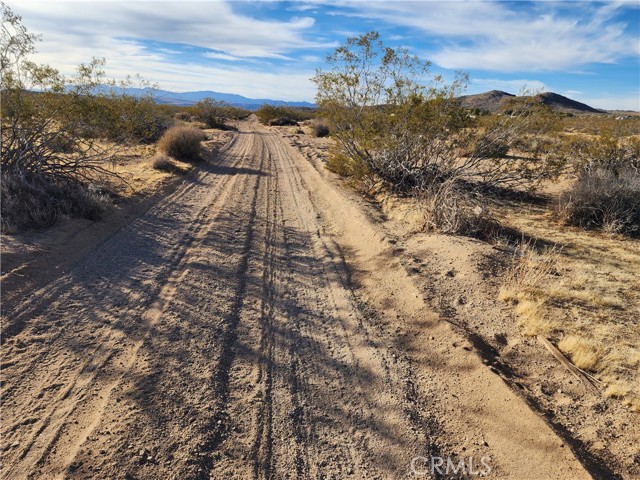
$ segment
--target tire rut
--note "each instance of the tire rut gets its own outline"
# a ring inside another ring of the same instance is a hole
[[[0,426],[4,459],[0,472],[3,478],[119,478],[148,480],[234,478],[272,479],[289,478],[403,478],[410,474],[411,458],[444,452],[436,402],[446,404],[439,381],[437,369],[414,336],[426,311],[411,289],[386,256],[378,266],[377,250],[367,251],[367,241],[378,241],[365,222],[331,194],[314,171],[277,135],[251,120],[242,123],[232,142],[199,175],[102,244],[53,283],[6,312],[19,327],[7,342],[3,414],[14,422]],[[389,267],[393,278],[388,280],[379,270]],[[379,297],[376,304],[368,295],[372,290]],[[465,415],[452,411],[457,420]]]

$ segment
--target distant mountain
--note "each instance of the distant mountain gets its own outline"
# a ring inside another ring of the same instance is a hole
[[[499,111],[509,99],[516,98],[515,95],[503,91],[493,90],[482,94],[461,96],[458,99],[463,107],[470,109],[475,109],[487,113],[494,113]],[[535,95],[534,99],[543,104],[563,113],[575,114],[594,113],[607,113],[602,110],[596,109],[586,104],[571,99],[556,93],[548,92]]]
[[[492,90],[484,93],[473,95],[468,95],[457,97],[463,107],[473,110],[477,109],[483,112],[494,113],[500,110],[506,99],[515,97],[515,95],[502,91],[496,90]]]
[[[540,100],[541,103],[568,113],[605,113],[604,111],[596,109],[586,104],[582,103],[552,92],[546,92],[536,95],[536,98]]]
[[[165,90],[160,90],[148,88],[125,88],[127,89],[116,88],[116,92],[124,92],[130,95],[139,96],[151,94],[158,103],[180,106],[187,106],[192,105],[206,98],[212,98],[218,101],[222,101],[234,106],[251,110],[257,110],[264,104],[281,106],[315,108],[317,105],[307,102],[289,102],[281,100],[267,99],[254,99],[245,97],[241,95],[209,91],[173,92]],[[107,91],[110,87],[104,87]]]

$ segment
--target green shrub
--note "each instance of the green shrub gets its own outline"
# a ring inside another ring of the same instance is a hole
[[[255,113],[261,123],[268,125],[295,125],[299,122],[310,119],[314,117],[314,111],[309,109],[278,106],[264,104]]]
[[[162,152],[170,156],[180,160],[198,160],[201,152],[201,142],[207,138],[200,129],[189,126],[175,126],[165,132],[158,142],[158,149]]]
[[[212,98],[205,98],[194,105],[191,109],[194,113],[195,118],[206,124],[208,128],[213,128],[225,130],[233,129],[226,122],[230,120],[240,120],[250,116],[250,111],[235,107],[221,101],[217,101]]]
[[[499,139],[491,139],[486,137],[481,139],[477,142],[475,150],[472,155],[478,158],[487,159],[494,159],[505,158],[509,152],[510,148],[508,144],[504,141]]]
[[[269,120],[268,123],[269,126],[297,126],[298,124],[299,123],[295,120],[289,117],[276,117]]]
[[[86,116],[89,123],[97,127],[91,135],[108,139],[116,142],[128,144],[143,143],[147,144],[157,142],[164,132],[174,124],[170,111],[163,106],[155,103],[155,101],[151,96],[137,97],[131,95],[114,93],[92,97],[86,100],[88,104]]]

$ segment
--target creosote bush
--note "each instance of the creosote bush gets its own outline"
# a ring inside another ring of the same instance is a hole
[[[488,210],[482,205],[478,205],[478,192],[488,187],[534,186],[542,180],[556,176],[562,170],[563,162],[542,154],[515,160],[507,155],[517,139],[524,133],[533,134],[549,130],[551,111],[530,100],[519,100],[509,106],[509,113],[477,119],[455,101],[467,84],[467,76],[461,73],[450,83],[445,83],[442,77],[429,74],[430,63],[409,54],[406,49],[385,47],[375,31],[356,37],[350,37],[327,58],[329,69],[319,70],[313,80],[318,87],[316,101],[319,106],[319,116],[327,122],[336,145],[327,164],[329,169],[373,189],[380,185],[397,194],[418,196],[428,203],[432,212],[429,227],[453,233],[477,232],[476,219],[467,213],[479,207],[483,213]],[[484,213],[481,224],[489,217]]]
[[[264,104],[255,113],[261,123],[265,125],[275,125],[280,126],[295,125],[299,122],[313,118],[314,112],[309,109],[287,107]]]
[[[195,118],[205,123],[208,128],[212,128],[224,130],[233,129],[226,122],[230,120],[242,120],[250,115],[249,111],[241,108],[235,107],[224,102],[214,100],[213,98],[205,98],[194,105],[191,110],[194,114]]]
[[[558,212],[562,219],[568,224],[588,229],[597,229],[612,233],[616,233],[634,237],[640,237],[640,172],[630,168],[617,172],[604,168],[583,170],[569,191],[563,194],[560,198]]]
[[[201,142],[206,139],[205,135],[200,129],[190,126],[175,126],[166,131],[158,142],[158,149],[165,154],[180,160],[199,160],[201,151]]]
[[[2,34],[0,38],[0,103],[2,107],[0,154],[1,178],[0,201],[3,232],[15,232],[28,228],[49,226],[61,215],[79,216],[96,220],[109,202],[108,196],[93,186],[118,177],[106,167],[117,151],[116,147],[103,145],[100,140],[100,124],[95,91],[103,79],[102,61],[97,59],[79,66],[75,75],[66,77],[50,66],[36,64],[27,58],[36,51],[35,45],[40,38],[30,33],[21,23],[21,18],[13,13],[4,3],[0,3],[2,15]]]

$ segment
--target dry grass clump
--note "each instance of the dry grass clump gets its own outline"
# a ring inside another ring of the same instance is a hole
[[[588,229],[598,229],[610,233],[617,233],[640,238],[640,173],[631,169],[623,170],[617,173],[613,171],[604,169],[597,169],[582,173],[569,191],[562,195],[559,203],[558,212],[565,223]]]
[[[549,316],[546,305],[546,300],[541,293],[546,282],[555,273],[560,250],[555,247],[546,250],[541,253],[537,251],[532,243],[522,243],[515,250],[510,268],[506,272],[503,279],[503,283],[498,296],[499,300],[512,303],[516,305],[515,311],[527,335],[550,335],[558,326]]]
[[[525,334],[546,335],[579,368],[591,372],[593,376],[605,385],[603,392],[605,396],[618,398],[632,410],[640,412],[640,316],[640,280],[637,274],[640,269],[640,245],[637,241],[621,236],[611,236],[592,231],[566,228],[560,230],[546,213],[533,214],[518,209],[502,221],[530,236],[565,245],[550,261],[533,250],[515,254],[512,268],[506,273],[499,296],[501,300],[513,302]]]
[[[206,139],[205,134],[199,129],[192,126],[175,126],[166,131],[158,142],[158,149],[165,154],[180,160],[196,160],[200,158],[201,148],[201,142]]]
[[[160,154],[155,156],[152,160],[152,167],[157,170],[173,174],[179,174],[184,173],[184,170],[177,165],[174,160],[169,157],[165,155]]]
[[[568,335],[561,340],[558,344],[558,348],[564,353],[568,355],[574,365],[583,370],[592,371],[596,371],[597,367],[603,356],[603,349],[598,343],[591,339],[581,337],[574,335]]]

